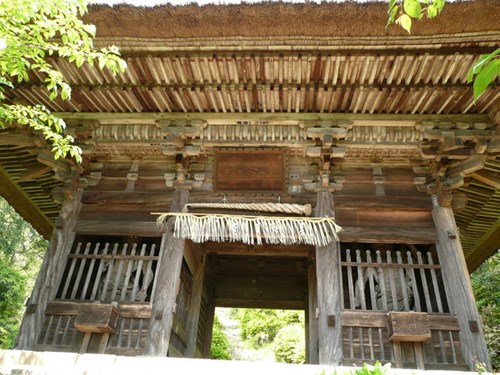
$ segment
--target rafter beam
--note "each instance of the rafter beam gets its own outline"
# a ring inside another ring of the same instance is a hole
[[[18,185],[13,182],[7,172],[0,166],[0,181],[3,181],[0,185],[0,195],[6,199],[9,204],[13,205],[18,213],[27,221],[33,225],[33,226],[44,238],[49,239],[53,231],[54,225],[39,209],[33,201],[29,198],[25,192],[20,189]]]

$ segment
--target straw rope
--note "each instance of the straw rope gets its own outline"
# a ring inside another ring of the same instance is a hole
[[[162,213],[157,220],[159,230],[166,230],[168,217],[175,217],[174,230],[174,237],[191,240],[198,243],[207,241],[224,242],[240,242],[259,245],[263,243],[288,245],[297,244],[304,244],[316,246],[325,246],[334,240],[338,240],[337,232],[342,229],[334,223],[334,219],[326,217],[322,218],[286,217],[226,215],[222,214],[167,213]]]
[[[183,212],[187,212],[188,208],[207,208],[222,209],[243,210],[267,212],[275,212],[310,216],[312,211],[311,205],[309,204],[303,205],[279,203],[190,203],[185,205]]]

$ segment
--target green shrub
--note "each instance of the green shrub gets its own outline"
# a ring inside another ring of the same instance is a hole
[[[490,357],[492,367],[497,370],[500,369],[500,252],[497,252],[483,263],[471,276],[472,284],[479,312],[482,318],[484,334]]]
[[[230,360],[231,356],[229,352],[229,344],[228,339],[226,335],[223,330],[223,327],[216,314],[214,319],[211,348],[211,357],[214,359],[223,359]]]
[[[273,345],[273,350],[276,360],[280,362],[300,364],[305,362],[305,352],[304,329],[303,325],[297,323],[281,328],[276,335]]]

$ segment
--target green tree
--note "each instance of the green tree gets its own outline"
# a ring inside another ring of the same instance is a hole
[[[230,360],[231,356],[229,350],[229,342],[227,337],[224,332],[222,324],[216,314],[214,318],[212,338],[211,349],[211,357],[214,359],[221,359]]]
[[[235,315],[239,322],[242,338],[251,344],[253,347],[258,348],[270,343],[274,340],[277,333],[282,328],[295,323],[303,323],[303,314],[296,311],[261,309],[237,309]]]
[[[483,321],[483,328],[488,349],[490,354],[490,358],[493,369],[500,370],[500,252],[497,252],[483,263],[471,276],[471,279],[476,299],[477,305]]]
[[[304,328],[302,324],[294,323],[294,324],[281,328],[278,332],[273,342],[273,351],[276,361],[288,363],[301,364],[305,362],[305,349]]]
[[[23,303],[32,288],[42,260],[42,256],[45,251],[47,243],[28,223],[24,221],[4,199],[0,198],[0,348],[12,348],[14,345],[23,311]]]
[[[56,159],[69,154],[79,162],[81,158],[81,150],[73,144],[74,140],[71,136],[64,134],[65,124],[63,120],[51,114],[43,105],[27,106],[9,102],[5,94],[8,88],[14,88],[18,84],[29,81],[35,74],[41,76],[52,100],[59,96],[65,101],[71,97],[71,88],[62,74],[47,59],[48,55],[63,58],[79,67],[85,63],[98,65],[101,69],[107,67],[113,73],[124,70],[127,64],[120,58],[117,47],[95,49],[92,38],[95,34],[95,26],[83,23],[80,19],[87,11],[87,0],[0,0],[0,128],[10,125],[19,125],[28,126],[41,133],[52,147]]]

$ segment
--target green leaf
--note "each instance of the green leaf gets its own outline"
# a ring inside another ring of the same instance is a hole
[[[420,17],[421,13],[421,5],[418,1],[414,0],[404,0],[403,4],[404,10],[408,16],[418,19]]]
[[[389,8],[388,13],[392,13],[391,12],[393,8],[396,4],[396,1],[398,0],[391,0],[389,1],[388,10]]]
[[[495,80],[500,74],[500,60],[494,60],[485,65],[484,67],[475,79],[473,86],[474,96],[474,101],[476,101],[484,92],[489,84]]]
[[[399,7],[400,6],[394,6],[389,14],[388,21],[386,25],[386,27],[393,23],[397,14]],[[123,71],[123,68],[122,69]]]
[[[436,6],[431,4],[427,9],[427,15],[429,18],[433,18],[437,16],[438,15],[438,11],[436,7]]]
[[[493,53],[481,55],[478,60],[477,60],[469,70],[467,77],[467,81],[468,83],[472,82],[473,78],[474,75],[478,74],[485,64],[486,64],[491,60],[495,58],[499,55],[500,55],[500,48],[492,52]]]
[[[398,20],[401,26],[409,33],[411,33],[411,29],[412,21],[410,17],[406,14],[403,14]]]
[[[444,7],[445,5],[445,0],[434,0],[433,3],[436,7],[438,11],[438,13],[440,13]]]

